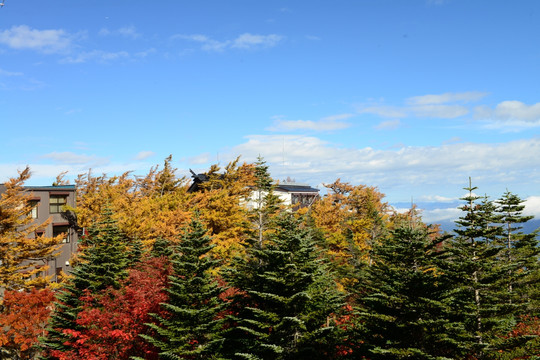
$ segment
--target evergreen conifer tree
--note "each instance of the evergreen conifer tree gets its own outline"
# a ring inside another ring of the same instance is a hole
[[[43,359],[58,359],[61,353],[70,351],[69,343],[70,339],[69,330],[76,330],[80,327],[76,322],[81,303],[80,298],[86,292],[96,294],[108,287],[119,288],[121,280],[127,276],[128,261],[126,247],[126,241],[112,218],[112,211],[108,207],[102,215],[102,221],[89,228],[89,236],[81,241],[84,249],[80,257],[80,263],[73,269],[72,277],[58,294],[55,309],[49,320],[48,335],[40,340],[43,351]]]
[[[373,264],[366,269],[367,275],[366,281],[357,285],[365,288],[365,294],[358,309],[357,328],[358,343],[365,341],[359,352],[369,359],[427,359],[431,360],[454,359],[462,350],[456,332],[456,326],[448,316],[449,308],[448,296],[451,291],[450,285],[439,265],[447,254],[437,246],[448,237],[440,237],[435,240],[431,239],[427,228],[419,227],[415,228],[404,225],[393,230],[380,244],[376,244],[373,249]]]
[[[496,240],[502,229],[495,224],[496,220],[495,207],[486,197],[482,198],[472,192],[478,188],[472,186],[469,178],[469,186],[465,188],[469,193],[461,199],[466,203],[460,208],[465,214],[456,221],[457,228],[454,230],[457,235],[451,243],[451,258],[447,265],[446,271],[451,276],[455,289],[453,299],[454,319],[460,322],[463,330],[463,336],[462,343],[468,348],[472,356],[478,359],[488,358],[495,348],[498,337],[510,328],[511,324],[508,311],[505,307],[498,291],[503,279],[505,268],[498,259],[501,249]]]
[[[521,231],[525,223],[533,219],[535,216],[526,216],[522,214],[525,207],[523,200],[517,195],[507,191],[497,202],[497,211],[499,215],[498,221],[502,226],[502,232],[499,240],[503,248],[501,255],[501,260],[507,264],[507,270],[505,278],[505,289],[507,293],[506,299],[508,303],[518,307],[517,311],[520,315],[524,315],[529,311],[539,310],[534,294],[530,292],[538,285],[533,282],[536,276],[540,266],[538,256],[540,253],[540,249],[536,233],[525,234]]]
[[[316,359],[329,358],[329,353],[335,349],[334,343],[329,343],[337,330],[331,319],[332,315],[337,313],[342,305],[342,295],[336,290],[336,286],[321,260],[307,229],[301,227],[299,222],[291,213],[284,213],[278,217],[270,235],[260,247],[256,238],[251,242],[245,257],[237,260],[233,267],[227,274],[227,279],[239,292],[234,301],[236,312],[227,336],[227,354],[233,358],[274,360],[297,359]]]
[[[275,186],[268,170],[268,166],[262,157],[260,155],[255,163],[254,173],[255,178],[252,195],[252,200],[255,204],[250,214],[250,219],[254,225],[257,235],[259,246],[262,246],[264,235],[272,219],[278,212],[281,201],[273,192]]]
[[[522,215],[525,207],[524,202],[519,196],[506,191],[500,199],[496,201],[498,216],[497,221],[500,225],[502,230],[498,240],[502,248],[499,260],[504,266],[503,279],[499,287],[501,303],[506,307],[511,317],[512,336],[500,336],[499,348],[505,355],[501,359],[511,358],[516,354],[525,354],[538,343],[538,338],[525,331],[519,331],[516,327],[522,327],[531,314],[538,314],[540,310],[538,292],[539,288],[540,270],[539,256],[540,250],[536,232],[526,234],[521,231],[524,224],[534,217]]]
[[[153,243],[150,255],[153,257],[159,257],[164,256],[169,258],[172,256],[173,252],[170,241],[164,238],[158,238]]]
[[[212,276],[209,272],[218,266],[219,261],[211,258],[208,253],[212,249],[211,238],[206,235],[207,231],[200,221],[193,219],[172,256],[173,273],[170,277],[169,300],[161,306],[171,315],[166,318],[158,317],[159,325],[148,324],[158,332],[160,338],[144,338],[155,345],[161,350],[160,357],[167,359],[210,359],[214,355],[218,354],[221,342],[221,330],[223,321],[218,318],[218,314],[224,309],[224,303],[218,297],[224,290]]]
[[[143,254],[143,245],[141,239],[136,237],[136,238],[131,241],[131,243],[127,249],[128,253],[128,259],[129,267],[133,267],[137,264],[141,262]]]

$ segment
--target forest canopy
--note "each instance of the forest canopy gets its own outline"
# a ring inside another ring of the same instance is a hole
[[[523,225],[533,218],[523,214],[524,204],[519,196],[507,191],[496,200],[475,195],[477,189],[469,180],[453,233],[445,233],[436,225],[425,224],[414,205],[407,213],[398,213],[384,201],[384,195],[375,186],[349,184],[338,179],[327,186],[327,193],[308,206],[299,209],[283,203],[275,193],[275,184],[262,157],[250,165],[236,160],[222,168],[214,164],[194,192],[189,178],[178,176],[169,156],[162,166],[155,166],[143,178],[126,173],[118,176],[83,174],[76,179],[77,205],[73,210],[80,227],[87,229],[74,256],[72,273],[53,288],[45,282],[23,282],[15,269],[4,273],[12,274],[0,314],[0,328],[8,330],[0,339],[3,357],[17,359],[174,359],[533,359],[540,355],[539,248],[536,232],[523,233]],[[13,198],[24,204],[23,186],[30,173],[24,173],[10,181],[12,192],[0,202],[2,258],[2,268],[20,252],[12,244],[24,244],[25,233],[15,221],[25,213],[11,213]],[[254,194],[257,205],[249,208],[244,204]],[[15,325],[24,322],[26,331]]]

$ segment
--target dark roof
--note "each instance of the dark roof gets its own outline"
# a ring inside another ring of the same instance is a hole
[[[192,183],[188,189],[187,193],[192,193],[200,190],[201,186],[200,185],[208,181],[209,181],[209,177],[205,174],[197,174],[190,169],[189,169],[192,175],[193,181]]]
[[[62,185],[60,186],[23,186],[24,190],[31,191],[64,191],[68,192],[75,191],[76,189],[75,185]],[[0,194],[4,193],[6,190],[4,183],[0,184]]]
[[[319,189],[311,187],[312,186],[301,184],[296,185],[290,184],[286,184],[282,185],[278,184],[276,187],[276,190],[280,190],[288,192],[311,192],[311,193],[320,191]]]
[[[31,190],[44,190],[48,191],[55,190],[64,190],[66,191],[75,190],[75,185],[60,185],[58,186],[24,186],[24,189]]]

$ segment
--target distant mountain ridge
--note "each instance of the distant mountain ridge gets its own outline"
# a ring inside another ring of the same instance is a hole
[[[521,232],[526,233],[531,233],[536,230],[540,228],[540,219],[535,219],[531,220],[524,224],[523,225],[523,229],[521,229]],[[454,222],[450,221],[446,220],[448,221],[443,221],[436,223],[440,225],[442,230],[448,232],[448,233],[452,233],[456,226]]]

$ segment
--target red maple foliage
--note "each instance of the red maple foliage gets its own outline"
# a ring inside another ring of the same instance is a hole
[[[164,258],[152,258],[143,262],[136,268],[131,270],[122,288],[118,290],[110,289],[96,296],[88,293],[82,297],[83,303],[83,308],[78,317],[77,322],[83,330],[64,330],[72,339],[69,343],[72,351],[51,354],[61,360],[104,360],[111,359],[126,360],[133,356],[137,356],[150,360],[158,358],[158,349],[142,339],[139,335],[144,334],[155,336],[152,329],[146,324],[156,322],[151,313],[165,315],[159,304],[167,300],[166,288],[171,269],[169,262]]]
[[[515,326],[514,330],[510,333],[510,337],[515,337],[525,335],[533,335],[540,336],[540,317],[535,317],[528,315],[522,317],[520,322]]]
[[[30,291],[6,291],[3,305],[3,309],[0,313],[0,347],[14,358],[23,359],[32,359],[37,351],[34,346],[37,344],[38,336],[45,336],[45,329],[54,298],[54,293],[48,289],[37,290],[33,289]]]
[[[525,336],[530,337],[534,337],[532,341],[530,341],[521,348],[514,352],[518,356],[513,356],[511,360],[532,359],[536,359],[540,354],[540,317],[527,315],[521,317],[520,321],[509,334],[507,338],[517,338]]]

